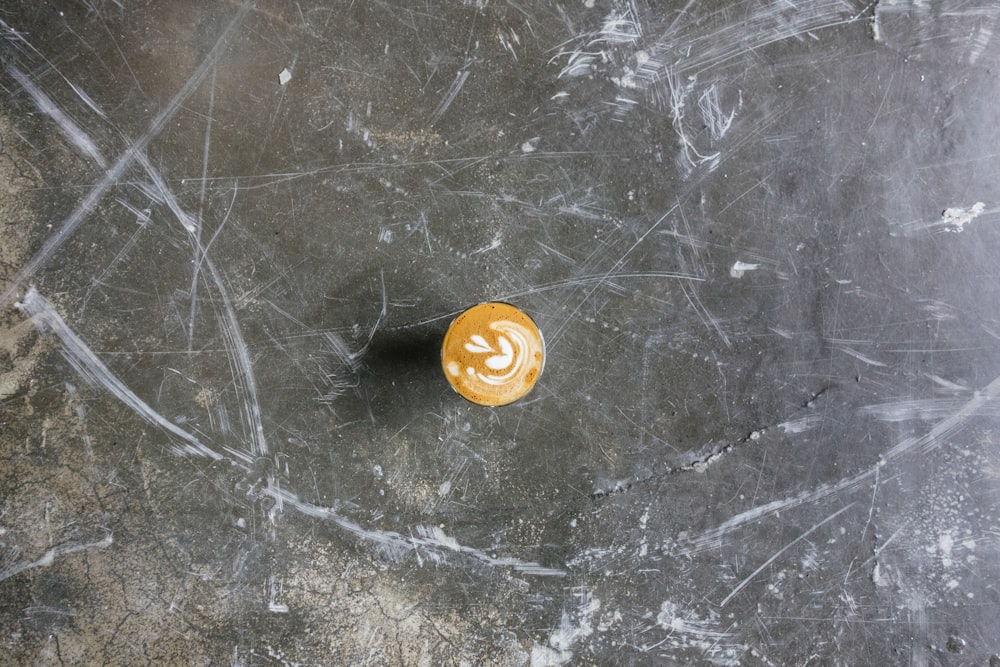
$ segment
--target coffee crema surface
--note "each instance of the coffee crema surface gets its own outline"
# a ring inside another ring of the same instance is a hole
[[[454,389],[467,400],[480,405],[499,406],[511,403],[526,395],[534,386],[543,369],[545,352],[543,338],[538,328],[529,316],[514,306],[500,302],[488,302],[471,307],[459,315],[453,322],[446,333],[442,347],[442,365],[445,375]]]

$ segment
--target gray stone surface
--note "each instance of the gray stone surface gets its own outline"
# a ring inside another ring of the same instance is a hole
[[[998,8],[989,3],[835,0],[472,2],[5,1],[0,12],[0,662],[7,664],[457,665],[666,664],[747,665],[1000,664],[1000,295],[997,278],[1000,145]],[[547,339],[547,368],[534,392],[516,405],[491,410],[466,403],[449,389],[438,364],[439,342],[452,316],[483,300],[508,300],[532,315]]]

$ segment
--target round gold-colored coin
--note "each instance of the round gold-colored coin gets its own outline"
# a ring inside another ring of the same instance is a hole
[[[452,386],[461,396],[474,403],[487,406],[499,406],[511,403],[527,394],[532,388],[543,370],[545,353],[543,337],[530,317],[512,305],[500,302],[490,302],[474,306],[461,313],[451,324],[444,338],[442,349],[442,366],[446,377]]]

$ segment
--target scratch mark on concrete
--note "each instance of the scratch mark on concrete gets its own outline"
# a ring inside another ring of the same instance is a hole
[[[195,319],[197,308],[199,274],[203,256],[207,251],[207,246],[200,253],[202,229],[203,229],[208,167],[211,143],[211,135],[214,112],[217,68],[213,67],[209,87],[209,99],[202,160],[202,167],[199,203],[199,213],[195,221],[193,252],[194,252],[190,291],[190,304],[188,326],[188,349],[192,350]],[[225,219],[220,226],[220,230],[225,223]],[[231,205],[226,220],[232,209]]]
[[[107,164],[93,140],[64,112],[24,73],[14,65],[9,65],[8,70],[11,75],[32,99],[40,111],[50,117],[57,125],[61,133],[85,155],[102,168],[106,168]]]
[[[169,421],[150,406],[123,383],[66,323],[49,301],[33,287],[16,307],[28,315],[40,332],[52,332],[62,343],[61,353],[80,376],[92,384],[103,388],[149,423],[163,429],[188,444],[174,449],[175,453],[197,455],[219,460],[222,456],[206,446],[193,436]]]
[[[591,287],[573,310],[564,320],[562,325],[553,333],[551,346],[555,344],[561,337],[566,328],[583,306],[594,294],[623,264],[628,257],[679,205],[675,204],[652,224],[621,256],[606,273],[599,277],[595,285]]]
[[[872,359],[849,347],[841,345],[836,347],[841,351],[861,361],[866,364],[877,367],[887,367],[887,364]]]
[[[431,117],[429,124],[432,126],[441,118],[455,100],[465,83],[471,73],[469,69],[471,62],[467,62],[456,74],[455,78],[436,108]]]
[[[790,548],[802,540],[822,526],[831,521],[844,512],[853,507],[854,503],[850,503],[827,517],[804,532],[780,549],[760,566],[738,584],[721,602],[719,606],[724,607],[759,574],[776,560]]]
[[[71,236],[93,210],[99,201],[113,185],[117,184],[131,163],[141,155],[152,140],[159,134],[201,82],[221,56],[229,42],[230,38],[254,4],[252,0],[243,4],[240,10],[223,31],[213,48],[184,84],[165,106],[156,114],[144,134],[131,144],[107,170],[101,179],[88,193],[77,207],[62,223],[54,234],[47,238],[42,247],[31,260],[24,265],[0,294],[0,308],[11,304],[15,294],[34,274],[48,263],[59,249]]]
[[[340,514],[333,508],[320,506],[303,500],[293,493],[279,488],[272,487],[262,490],[262,493],[282,502],[308,516],[331,521],[345,531],[369,542],[407,552],[419,551],[425,555],[430,554],[442,558],[448,553],[457,553],[494,567],[508,567],[526,574],[549,577],[564,577],[567,573],[561,569],[542,566],[538,563],[510,557],[498,557],[475,548],[463,545],[438,527],[417,526],[417,536],[405,536],[397,532],[367,529]]]
[[[201,244],[197,235],[198,228],[195,217],[184,211],[179,202],[159,172],[144,154],[138,154],[136,159],[151,178],[157,192],[188,234],[192,244],[209,274],[219,294],[223,307],[223,314],[219,315],[219,322],[227,343],[227,348],[240,372],[237,379],[241,381],[245,393],[244,410],[246,421],[251,427],[251,449],[258,455],[265,455],[269,450],[263,427],[258,388],[247,345],[221,273],[207,254],[207,248]]]
[[[952,414],[938,422],[924,435],[917,437],[909,437],[899,442],[885,454],[883,458],[888,461],[896,458],[912,450],[916,450],[920,453],[924,454],[938,447],[947,439],[963,427],[968,419],[980,413],[984,407],[994,402],[1000,395],[1000,376],[984,388],[974,393],[973,397]]]
[[[724,536],[746,524],[781,511],[809,503],[814,503],[843,491],[854,490],[876,475],[879,467],[887,464],[914,450],[925,454],[940,446],[952,436],[964,427],[969,419],[980,414],[1000,397],[1000,377],[998,377],[950,415],[940,420],[925,435],[905,438],[883,454],[880,461],[863,471],[830,484],[822,484],[809,491],[770,502],[735,515],[718,526],[702,533],[691,540],[689,548],[681,550],[682,553],[694,553],[719,544]]]
[[[0,571],[0,582],[18,574],[23,571],[39,567],[47,567],[52,565],[57,557],[91,549],[105,549],[113,543],[113,536],[109,533],[105,538],[96,542],[77,544],[68,544],[55,547],[48,550],[38,560],[18,563]]]
[[[822,416],[818,415],[809,415],[799,419],[782,422],[776,425],[786,434],[798,434],[812,429],[819,425],[822,421]]]

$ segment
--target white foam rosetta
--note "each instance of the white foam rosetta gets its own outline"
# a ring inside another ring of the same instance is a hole
[[[488,355],[482,363],[490,372],[484,372],[471,366],[466,367],[466,372],[470,375],[474,375],[481,381],[494,386],[499,386],[510,382],[526,372],[527,363],[534,351],[531,344],[532,334],[525,326],[511,321],[504,320],[491,323],[488,328],[497,333],[495,344],[491,344],[481,334],[473,334],[463,348],[476,355]]]

